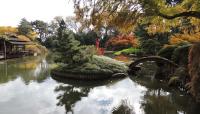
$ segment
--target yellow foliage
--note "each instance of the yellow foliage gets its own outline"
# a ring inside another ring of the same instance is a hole
[[[38,44],[34,44],[36,45],[28,45],[26,46],[26,50],[36,53],[41,54],[39,55],[47,53],[48,51],[45,47]]]
[[[150,33],[154,34],[158,32],[162,33],[166,32],[170,32],[171,28],[171,27],[175,27],[180,25],[180,20],[178,19],[169,20],[161,18],[162,17],[155,17],[149,18],[145,17],[146,24],[148,21],[148,23],[152,23],[148,26],[147,31],[148,29],[148,33]]]
[[[23,35],[19,35],[17,36],[19,40],[26,41],[31,41],[29,38]]]
[[[38,34],[35,32],[33,31],[31,32],[26,36],[29,37],[31,41],[33,41],[37,38]]]
[[[0,34],[17,34],[18,33],[18,29],[16,27],[4,26],[0,26]]]
[[[27,36],[21,35],[18,33],[18,31],[17,27],[4,26],[0,26],[0,35],[17,35],[15,36],[19,37],[19,39],[26,41],[34,41],[38,35],[37,33],[33,31],[28,34]]]

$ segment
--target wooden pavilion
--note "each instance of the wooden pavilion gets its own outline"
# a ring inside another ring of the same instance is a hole
[[[13,35],[11,36],[6,37],[8,38],[2,38],[0,35],[0,59],[3,59],[16,58],[29,55],[34,54],[29,51],[26,51],[26,45],[34,45],[34,43],[33,42],[19,39],[17,36]]]

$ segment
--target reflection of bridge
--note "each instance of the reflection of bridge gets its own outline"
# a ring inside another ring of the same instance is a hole
[[[162,57],[158,56],[150,56],[148,57],[144,57],[137,60],[133,62],[129,65],[129,69],[130,73],[134,73],[135,71],[141,69],[138,67],[137,66],[141,63],[149,61],[153,61],[156,62],[159,67],[161,67],[165,65],[169,65],[171,70],[172,67],[173,69],[178,67],[178,65],[172,61]]]

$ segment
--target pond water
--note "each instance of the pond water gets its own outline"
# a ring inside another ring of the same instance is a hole
[[[163,84],[154,80],[150,77],[136,78],[127,78],[116,80],[112,80],[96,82],[95,81],[89,82],[84,82],[69,80],[58,79],[57,81],[51,78],[50,73],[50,69],[52,66],[53,62],[43,57],[26,57],[28,58],[10,60],[6,61],[0,61],[0,114],[200,114],[200,106],[187,96],[179,92],[175,89],[169,88]]]

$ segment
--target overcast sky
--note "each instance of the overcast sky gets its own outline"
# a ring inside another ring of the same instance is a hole
[[[41,20],[48,22],[54,18],[56,16],[63,16],[63,17],[75,15],[73,13],[73,6],[72,2],[69,2],[69,0],[0,0],[0,26],[17,26],[22,18],[26,18],[29,21],[38,19]]]

